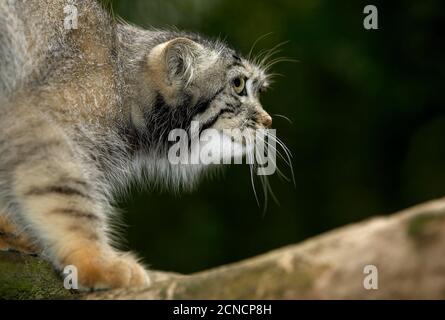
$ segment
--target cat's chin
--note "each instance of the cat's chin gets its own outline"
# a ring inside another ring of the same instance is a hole
[[[246,144],[241,141],[237,141],[230,136],[222,133],[215,134],[210,138],[192,142],[189,149],[186,147],[183,149],[174,149],[175,152],[167,152],[166,156],[161,158],[151,158],[151,161],[142,160],[145,165],[150,178],[162,185],[175,189],[192,189],[197,186],[202,177],[212,173],[229,164],[245,164],[248,157],[253,155],[254,149],[254,144]]]

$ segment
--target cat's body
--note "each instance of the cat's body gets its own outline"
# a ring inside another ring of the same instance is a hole
[[[271,119],[258,102],[258,91],[267,85],[267,78],[262,70],[252,65],[219,42],[212,42],[195,35],[154,30],[147,31],[122,23],[116,23],[100,5],[93,1],[69,1],[78,11],[77,29],[68,29],[63,25],[68,13],[63,11],[67,4],[65,0],[0,1],[0,218],[10,220],[59,270],[68,265],[77,266],[80,285],[85,288],[106,288],[149,284],[149,279],[143,267],[129,254],[119,252],[113,248],[110,235],[114,217],[110,202],[112,194],[123,187],[131,177],[147,176],[152,183],[162,183],[173,187],[193,185],[206,166],[171,165],[167,159],[168,131],[177,128],[188,129],[192,120],[200,120],[204,127],[252,129],[270,126]]]

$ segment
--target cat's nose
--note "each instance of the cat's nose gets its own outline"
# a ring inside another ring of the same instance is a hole
[[[263,126],[267,128],[271,128],[272,124],[272,117],[267,113],[265,112],[260,115],[260,122]]]

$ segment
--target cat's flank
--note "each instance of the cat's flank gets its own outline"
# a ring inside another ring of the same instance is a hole
[[[245,59],[221,42],[211,41],[194,34],[154,30],[144,30],[115,20],[95,1],[69,1],[77,9],[77,28],[66,28],[67,1],[63,0],[0,1],[0,220],[15,227],[31,248],[35,248],[59,270],[70,264],[77,267],[80,287],[87,289],[110,288],[149,285],[149,274],[133,255],[115,250],[110,236],[114,217],[110,198],[133,177],[147,176],[149,182],[162,183],[174,188],[194,184],[206,165],[174,165],[167,160],[168,134],[174,128],[188,129],[192,121],[199,121],[201,128],[229,129],[236,128],[248,133],[260,128],[270,127],[272,120],[259,103],[259,94],[268,84],[268,79],[263,69]],[[244,145],[239,136],[232,136],[232,144]]]

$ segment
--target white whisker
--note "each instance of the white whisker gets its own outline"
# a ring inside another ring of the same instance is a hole
[[[248,60],[251,60],[252,55],[253,51],[258,43],[260,41],[268,36],[272,34],[272,32],[268,32],[270,33],[267,33],[257,38],[254,42],[249,52],[248,56]]]
[[[273,114],[274,117],[278,117],[282,118],[286,120],[291,124],[293,124],[292,120],[289,118],[281,114]]]
[[[254,159],[253,155],[251,151],[247,150],[246,156],[248,159],[249,166],[250,170],[250,175],[251,183],[256,201],[258,206],[260,206],[259,199],[256,190],[254,179]]]
[[[277,154],[279,154],[283,159],[289,167],[291,172],[291,175],[294,186],[296,186],[295,177],[293,168],[292,163],[292,154],[288,147],[276,136],[272,135],[270,135],[267,137],[273,139],[276,143],[278,145],[282,148],[287,158],[287,162],[278,150],[276,149]]]
[[[281,153],[277,148],[270,144],[266,141],[260,137],[258,137],[261,141],[263,143],[268,147],[272,147],[273,149],[290,168],[292,165]],[[269,159],[273,164],[274,165],[279,176],[285,180],[289,182],[291,181],[278,167],[276,162],[271,159]]]

